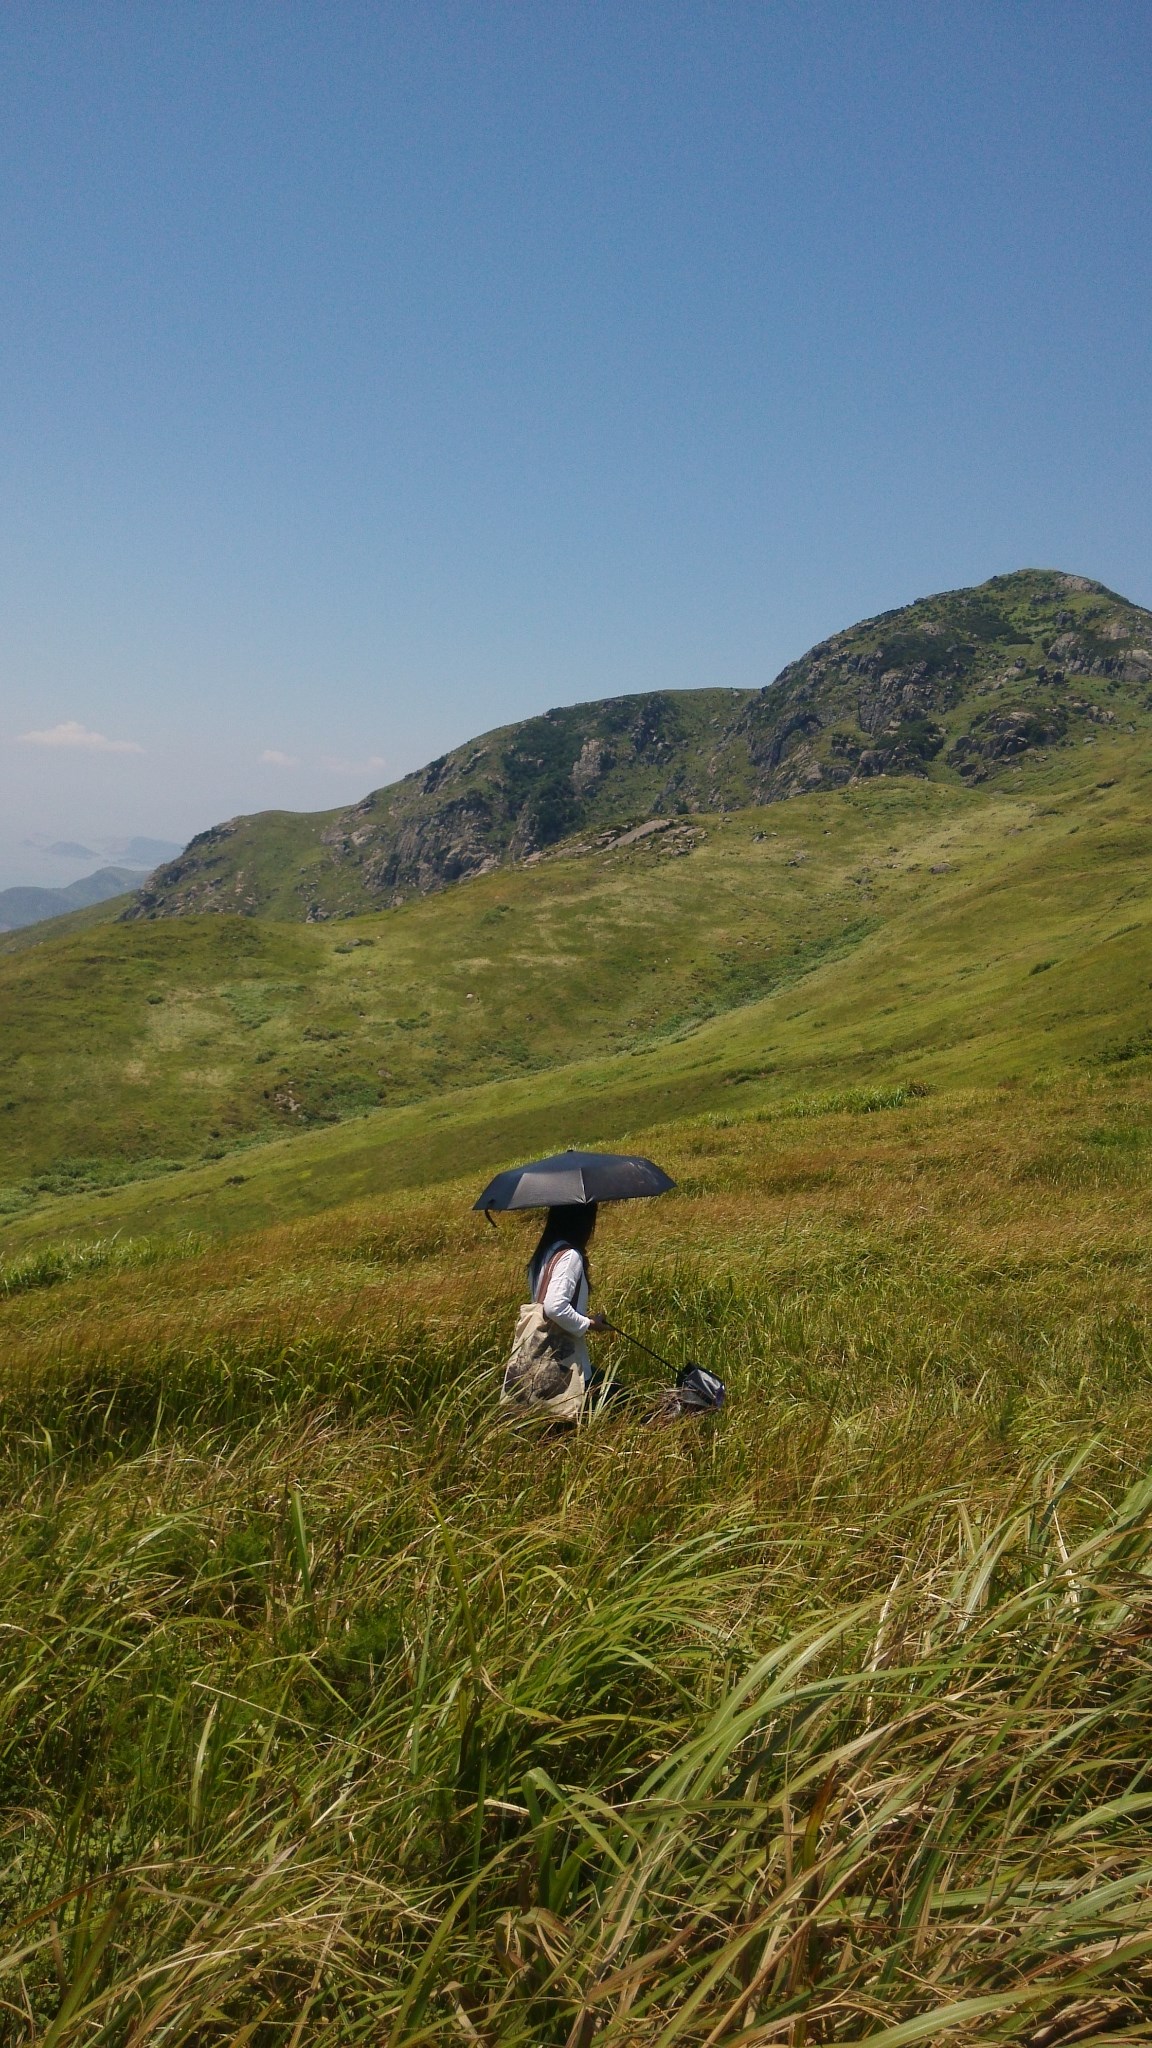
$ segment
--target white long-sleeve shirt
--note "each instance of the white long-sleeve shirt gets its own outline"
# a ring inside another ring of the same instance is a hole
[[[583,1258],[580,1252],[572,1248],[565,1248],[553,1259],[554,1247],[538,1262],[533,1259],[528,1268],[529,1286],[534,1300],[545,1267],[553,1260],[546,1292],[540,1304],[548,1321],[572,1338],[575,1362],[579,1363],[586,1385],[592,1377],[592,1368],[585,1339],[591,1321],[588,1315],[589,1287]]]

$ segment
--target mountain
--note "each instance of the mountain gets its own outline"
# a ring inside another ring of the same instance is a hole
[[[775,805],[614,834],[604,846],[512,867],[348,921],[307,923],[236,915],[125,921],[99,907],[0,942],[0,1218],[14,1218],[88,1189],[93,1227],[137,1229],[150,1212],[182,1228],[304,1209],[440,1172],[637,1132],[672,1115],[732,1110],[831,1087],[972,1085],[1037,1072],[1144,1072],[1152,1055],[1148,992],[1152,974],[1152,747],[1116,722],[1083,746],[1043,751],[1019,774],[969,786],[919,775],[877,776]]]
[[[64,887],[15,886],[0,891],[0,932],[14,931],[113,899],[137,888],[147,877],[147,871],[120,867],[107,867]]]
[[[242,915],[121,920],[104,904],[0,940],[0,1449],[4,1506],[2,1803],[33,1823],[3,1887],[22,1930],[19,1985],[29,2041],[184,2039],[333,2038],[502,2048],[832,2039],[1045,2044],[1146,2038],[1152,1968],[1136,1910],[1152,1856],[1145,1773],[1152,1579],[1149,1245],[1152,1219],[1152,766],[1141,623],[1091,594],[1094,621],[1046,626],[1051,674],[1016,670],[1013,641],[954,642],[943,661],[818,650],[781,692],[797,725],[765,742],[754,698],[722,730],[765,801],[738,810],[616,818],[448,887],[340,923]],[[496,1169],[570,1145],[651,1153],[676,1182],[662,1201],[612,1204],[599,1220],[594,1301],[614,1325],[595,1357],[629,1389],[566,1434],[496,1407],[538,1213],[484,1219],[471,1205]],[[689,1357],[727,1383],[724,1413],[672,1420],[672,1375]],[[723,785],[724,757],[684,742],[679,767]],[[633,726],[617,761],[642,786]]]
[[[488,733],[344,810],[315,814],[273,812],[231,820],[196,837],[178,860],[159,870],[127,916],[168,916],[210,910],[315,921],[385,907],[532,856],[584,830],[594,832],[668,811],[680,813],[710,810],[752,799],[752,776],[737,778],[714,758],[720,738],[747,705],[748,692],[720,689],[623,697],[561,709]]]
[[[542,857],[555,847],[649,820],[728,810],[899,773],[972,786],[1035,754],[1112,725],[1142,723],[1152,702],[1152,615],[1087,578],[1053,571],[1020,571],[972,588],[935,595],[861,623],[820,643],[761,690],[657,692],[562,708],[488,733],[343,810],[315,814],[265,813],[230,820],[196,837],[181,856],[158,871],[124,916],[147,919],[211,910],[316,922],[382,908],[497,868]]]
[[[105,842],[104,850],[114,857],[151,870],[161,863],[176,858],[183,849],[182,842],[138,836],[123,840]]]
[[[130,865],[149,872],[162,862],[176,858],[183,849],[183,842],[138,836],[100,840],[95,848],[74,840],[58,840],[48,844],[40,837],[29,838],[24,844],[46,851],[50,855],[71,861],[104,857],[114,863]]]

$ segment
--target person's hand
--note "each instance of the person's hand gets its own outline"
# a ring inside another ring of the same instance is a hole
[[[589,1318],[589,1327],[590,1331],[602,1332],[607,1330],[611,1327],[606,1317],[602,1314],[595,1314]]]

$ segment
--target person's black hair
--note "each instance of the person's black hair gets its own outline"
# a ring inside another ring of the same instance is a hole
[[[597,1203],[569,1204],[553,1206],[548,1210],[544,1226],[530,1262],[531,1269],[539,1273],[543,1261],[551,1250],[560,1245],[566,1245],[581,1252],[586,1274],[590,1279],[590,1270],[586,1249],[597,1215]]]

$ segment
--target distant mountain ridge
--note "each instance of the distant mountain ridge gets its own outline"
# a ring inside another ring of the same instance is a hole
[[[183,842],[136,836],[126,839],[104,840],[95,848],[74,840],[56,841],[45,846],[41,838],[30,839],[26,843],[54,856],[70,860],[98,859],[102,855],[114,864],[128,865],[147,874],[161,862],[173,860],[183,849]]]
[[[972,783],[1099,726],[1145,722],[1152,705],[1152,615],[1090,579],[1057,571],[1024,570],[966,589],[941,593],[860,623],[821,642],[760,690],[713,689],[646,693],[566,707],[487,733],[345,809],[320,814],[263,813],[214,826],[153,875],[124,917],[153,918],[212,911],[316,921],[376,909],[536,855],[567,841],[650,820],[769,803],[883,774],[909,774]]]
[[[136,889],[147,877],[148,871],[133,868],[107,867],[68,885],[60,887],[14,886],[0,891],[0,932],[11,932],[122,896]]]

